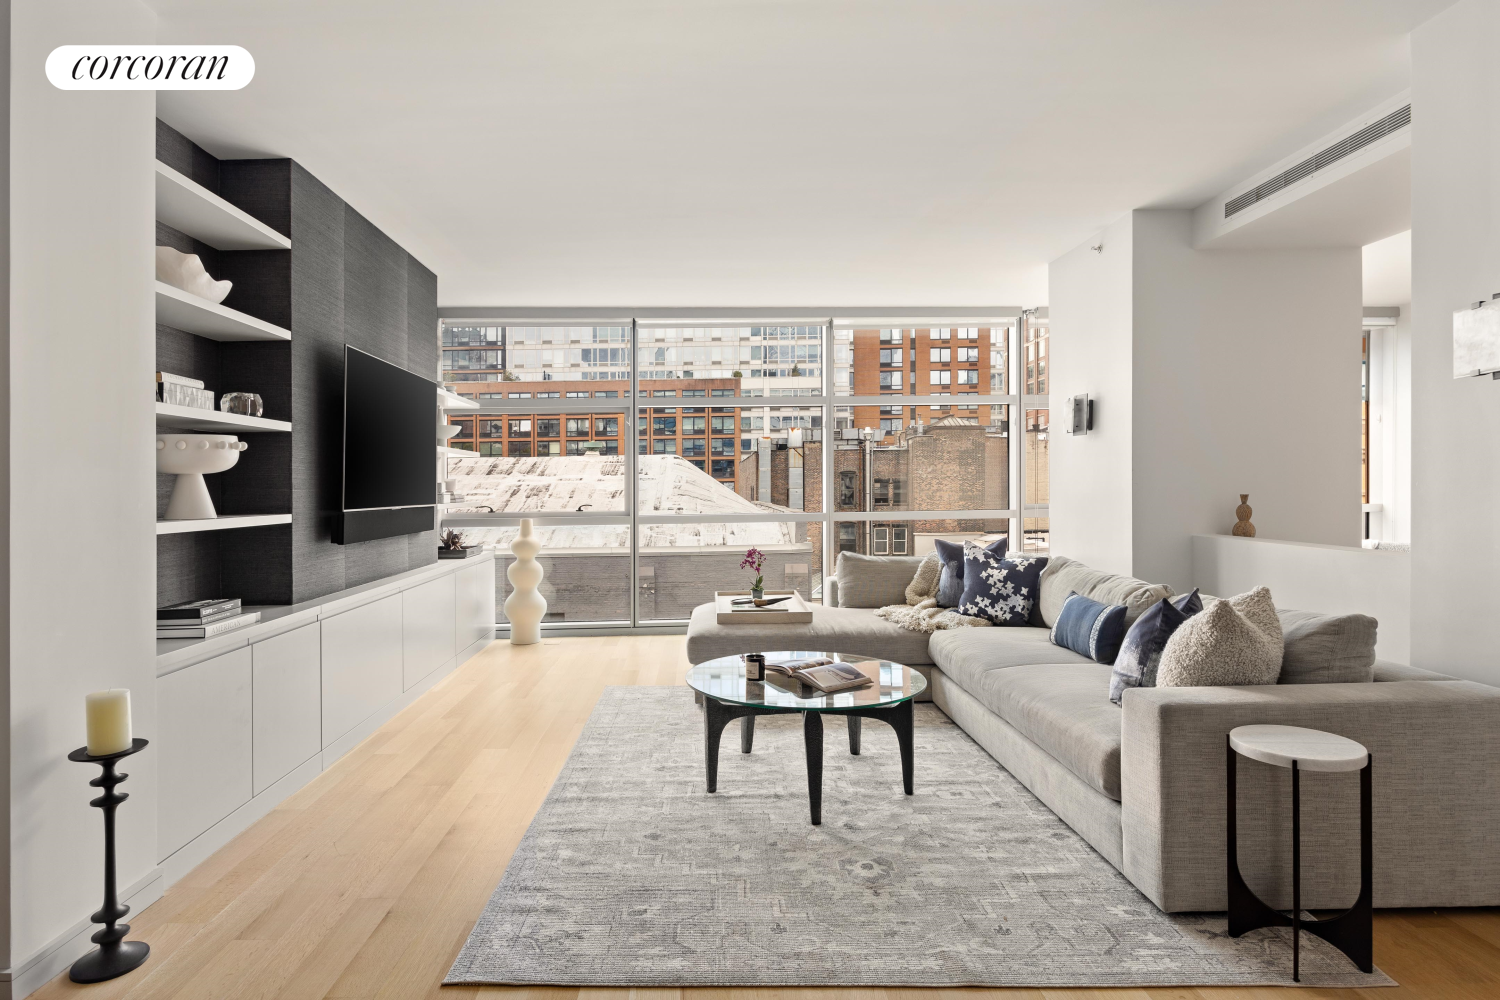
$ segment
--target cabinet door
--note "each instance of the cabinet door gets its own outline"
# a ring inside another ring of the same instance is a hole
[[[402,592],[403,610],[404,689],[409,689],[417,682],[450,660],[455,654],[455,574],[447,574],[439,578]]]
[[[322,621],[322,744],[326,747],[403,693],[402,596],[398,593]]]
[[[455,605],[458,652],[462,652],[475,642],[492,633],[497,619],[497,603],[495,570],[496,560],[486,560],[482,563],[460,570],[456,575],[457,592]]]
[[[252,645],[253,739],[253,791],[257,795],[321,750],[320,624],[315,622]]]
[[[163,860],[252,798],[251,651],[247,646],[157,679],[160,778],[159,801],[159,856]]]

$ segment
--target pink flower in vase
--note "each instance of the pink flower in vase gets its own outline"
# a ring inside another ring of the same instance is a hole
[[[765,553],[753,546],[746,553],[740,565],[740,569],[749,569],[757,573],[757,577],[752,585],[751,590],[756,592],[763,591],[763,578],[762,571],[765,560]]]

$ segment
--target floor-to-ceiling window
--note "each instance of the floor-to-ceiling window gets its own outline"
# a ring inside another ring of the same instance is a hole
[[[1045,552],[1047,541],[1045,322],[1025,314],[992,317],[659,320],[643,317],[589,323],[448,319],[441,330],[444,380],[479,409],[458,414],[447,475],[462,500],[447,511],[444,524],[498,544],[503,565],[520,516],[535,518],[542,538],[549,625],[646,625],[681,621],[714,591],[747,585],[739,560],[750,546],[766,553],[765,585],[818,598],[841,550],[881,555],[920,555],[937,539],[1009,537],[1016,548]],[[497,620],[503,624],[508,584],[498,576]],[[1036,356],[1026,369],[1011,359]]]

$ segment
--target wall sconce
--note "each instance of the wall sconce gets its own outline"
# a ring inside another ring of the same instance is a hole
[[[1066,432],[1071,435],[1084,435],[1093,429],[1094,419],[1094,401],[1086,394],[1072,396],[1069,401],[1069,418],[1065,425]]]

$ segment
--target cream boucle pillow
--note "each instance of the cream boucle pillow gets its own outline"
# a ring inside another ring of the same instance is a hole
[[[1212,686],[1277,684],[1283,657],[1283,633],[1269,590],[1262,587],[1248,593],[1209,603],[1202,612],[1187,619],[1171,636],[1162,652],[1156,682],[1158,686]]]

